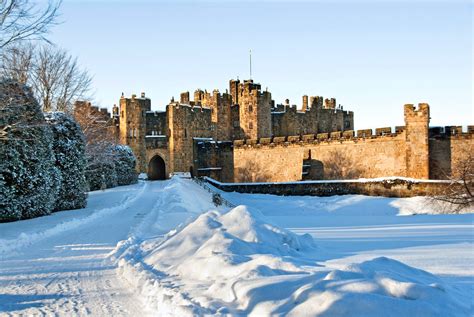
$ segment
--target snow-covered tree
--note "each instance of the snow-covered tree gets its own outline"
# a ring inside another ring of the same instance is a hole
[[[115,168],[115,165],[113,161],[98,161],[96,160],[88,163],[86,170],[86,177],[89,188],[90,191],[116,187],[117,185],[117,176]]]
[[[84,136],[80,127],[72,117],[62,112],[45,113],[45,118],[50,125],[54,135],[53,149],[56,161],[56,166],[61,173],[62,179],[59,193],[56,201],[55,210],[65,210],[83,208],[86,206],[87,190],[87,185],[85,177],[86,160],[85,153],[85,143]]]
[[[136,159],[130,147],[125,145],[116,145],[112,148],[118,185],[127,185],[135,183],[138,181],[138,176],[135,170],[136,163]]]
[[[0,206],[0,220],[5,221],[30,218],[51,213],[53,209],[61,180],[61,175],[55,164],[54,154],[52,149],[53,135],[50,127],[45,120],[41,108],[28,87],[9,80],[2,80],[0,84]]]

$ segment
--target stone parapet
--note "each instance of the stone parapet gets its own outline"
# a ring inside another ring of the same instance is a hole
[[[427,196],[439,193],[446,189],[451,183],[447,181],[430,181],[413,179],[401,178],[371,179],[363,180],[339,180],[317,181],[284,182],[260,183],[222,183],[210,178],[204,179],[212,185],[226,192],[233,192],[259,194],[267,194],[289,196],[298,196],[305,195],[314,196],[323,196],[346,195],[355,194],[373,196],[396,197],[404,197]]]
[[[374,135],[372,129],[357,130],[357,134],[354,130],[338,131],[328,133],[324,133],[289,136],[281,136],[270,138],[235,140],[234,145],[235,147],[248,146],[252,147],[271,146],[282,144],[297,144],[302,146],[310,144],[317,144],[326,143],[324,144],[347,142],[363,142],[367,140],[375,140],[380,139],[381,141],[396,137],[402,134],[405,130],[398,126],[394,133],[391,127],[375,128],[376,133]]]

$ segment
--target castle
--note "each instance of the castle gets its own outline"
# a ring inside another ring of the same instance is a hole
[[[334,98],[328,99],[318,96],[311,97],[303,96],[300,110],[286,100],[285,104],[275,104],[268,90],[262,91],[261,85],[249,80],[230,80],[228,92],[221,94],[217,89],[211,94],[206,91],[196,90],[192,101],[189,92],[181,93],[179,102],[172,99],[164,111],[151,111],[151,100],[142,93],[140,97],[134,95],[130,98],[121,97],[119,105],[113,107],[112,121],[115,133],[120,143],[130,145],[138,160],[137,171],[148,173],[150,179],[165,179],[173,172],[189,172],[197,176],[208,176],[226,182],[275,182],[317,179],[331,179],[368,178],[391,176],[411,177],[422,179],[446,179],[454,173],[457,163],[465,151],[474,149],[474,126],[469,126],[467,132],[463,132],[461,127],[429,128],[430,117],[428,104],[419,104],[417,108],[410,104],[404,106],[405,126],[395,127],[394,131],[389,127],[375,129],[375,135],[371,129],[354,131],[354,112],[343,110]]]

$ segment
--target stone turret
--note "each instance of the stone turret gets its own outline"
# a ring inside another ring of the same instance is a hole
[[[302,111],[304,112],[308,110],[308,96],[306,95],[305,94],[302,98]]]
[[[146,172],[147,168],[145,139],[146,131],[146,112],[151,110],[151,102],[149,98],[146,98],[144,93],[142,93],[141,98],[137,98],[135,94],[130,98],[125,98],[123,95],[120,101],[120,126],[119,133],[120,143],[125,144],[130,146],[137,158],[137,167],[136,165],[137,172]]]
[[[429,147],[428,138],[430,114],[429,105],[421,102],[416,110],[413,104],[406,104],[404,107],[404,116],[406,128],[406,156],[407,176],[410,177],[422,179],[429,179]]]
[[[180,94],[180,103],[185,104],[190,104],[190,95],[189,91],[185,92],[184,92]]]

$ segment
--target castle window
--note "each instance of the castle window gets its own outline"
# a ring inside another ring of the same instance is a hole
[[[187,138],[187,129],[184,130],[185,134],[185,138]]]
[[[233,124],[234,128],[238,128],[240,126],[239,121],[234,121]]]
[[[129,132],[129,136],[130,138],[133,137],[133,129],[130,129]]]
[[[253,112],[253,108],[251,104],[249,107],[249,112]]]
[[[122,109],[121,114],[122,119],[124,116],[124,111]]]
[[[249,129],[253,129],[253,122],[249,122]]]
[[[345,128],[349,128],[350,126],[350,122],[349,121],[345,121]]]

